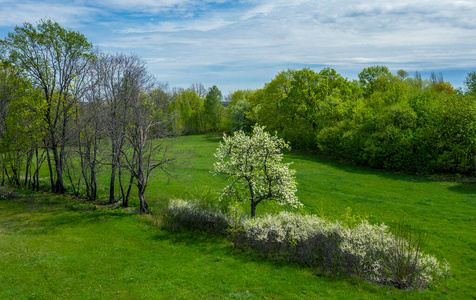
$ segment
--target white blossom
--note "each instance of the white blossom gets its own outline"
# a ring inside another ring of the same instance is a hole
[[[297,190],[295,178],[294,179],[295,170],[289,169],[290,163],[286,164],[281,162],[283,155],[281,151],[290,149],[289,144],[275,135],[271,135],[265,131],[263,127],[256,125],[253,129],[253,134],[249,137],[242,131],[237,132],[232,136],[228,136],[224,135],[223,140],[214,156],[219,160],[214,165],[214,170],[215,174],[223,174],[228,177],[229,183],[223,191],[222,196],[231,196],[235,197],[240,201],[251,201],[251,216],[254,217],[256,205],[265,200],[270,201],[274,201],[280,205],[288,205],[295,208],[302,205],[298,200],[295,194]]]

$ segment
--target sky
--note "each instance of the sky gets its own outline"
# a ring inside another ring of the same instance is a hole
[[[455,87],[461,87],[467,73],[476,71],[476,0],[347,0],[237,0],[233,1],[221,0],[80,0],[72,1],[46,0],[42,1],[0,0],[0,40],[24,22],[35,24],[39,19],[48,18],[55,20],[63,27],[81,32],[98,48],[107,53],[118,53],[135,54],[145,59],[149,70],[160,82],[168,83],[170,87],[189,87],[191,83],[201,83],[208,87],[215,85],[225,94],[240,89],[254,89],[261,88],[282,70],[310,68],[316,71],[329,67],[333,68],[344,77],[355,80],[363,68],[375,65],[385,65],[394,73],[401,68],[412,74],[416,71],[420,72],[423,78],[429,78],[429,72],[443,73],[444,80],[451,82]]]

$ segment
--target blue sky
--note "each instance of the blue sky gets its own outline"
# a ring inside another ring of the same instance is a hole
[[[330,1],[308,0],[238,0],[234,1],[220,0],[114,0],[40,1],[0,0],[0,39],[25,21],[33,23],[45,17],[54,19],[64,27],[80,31],[96,46],[106,52],[134,53],[145,59],[152,74],[161,82],[168,82],[171,87],[188,87],[191,83],[200,82],[207,87],[217,85],[225,95],[232,90],[260,88],[280,71],[289,68],[297,69],[307,67],[317,70],[327,67],[333,68],[345,77],[355,80],[362,69],[374,65],[385,65],[395,72],[399,69],[404,69],[412,75],[416,70],[422,73],[423,78],[428,78],[431,71],[442,72],[445,79],[457,87],[462,86],[466,73],[476,71],[476,0],[390,0]]]

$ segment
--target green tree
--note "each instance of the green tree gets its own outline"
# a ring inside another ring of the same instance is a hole
[[[464,81],[465,86],[466,88],[466,94],[476,96],[476,72],[469,72],[466,77]]]
[[[258,114],[259,122],[260,124],[265,126],[271,132],[276,131],[281,134],[287,125],[290,125],[286,119],[287,118],[286,111],[283,107],[284,105],[284,100],[288,93],[291,87],[291,79],[293,74],[293,70],[279,72],[272,81],[266,84],[264,88],[253,94],[251,98],[257,96],[254,102],[256,102],[254,106],[259,105],[260,107]]]
[[[358,75],[360,84],[364,87],[365,93],[366,96],[370,95],[374,90],[374,86],[377,79],[382,76],[388,76],[392,74],[386,66],[382,66],[376,65],[378,66],[373,66],[366,68],[363,69]]]
[[[406,71],[402,69],[401,69],[397,71],[397,75],[403,80],[409,76],[409,73]]]
[[[230,196],[239,201],[250,201],[251,205],[251,217],[255,217],[257,205],[263,201],[274,201],[280,205],[288,205],[294,207],[302,205],[295,196],[296,188],[296,181],[294,177],[295,170],[289,169],[289,164],[282,163],[282,150],[287,150],[291,147],[283,140],[264,131],[264,127],[256,125],[251,136],[246,135],[243,131],[235,132],[233,136],[229,136],[223,135],[224,143],[221,143],[215,155],[217,161],[214,165],[214,170],[215,174],[223,174],[229,178],[230,184],[224,189],[222,197]]]
[[[251,131],[252,121],[248,118],[249,114],[252,114],[252,105],[245,99],[239,100],[236,104],[231,107],[230,118],[230,131],[233,132],[241,130],[247,132]]]
[[[206,122],[206,126],[208,130],[214,131],[218,131],[221,119],[221,115],[223,108],[222,101],[221,103],[223,97],[221,92],[215,85],[210,88],[205,98],[204,103],[204,111]]]
[[[170,104],[170,112],[174,118],[173,117],[174,126],[179,132],[188,133],[199,133],[204,131],[203,116],[203,99],[200,98],[197,93],[189,89],[185,90],[180,90],[175,96],[173,100]]]
[[[355,93],[355,89],[354,84],[348,81],[332,69],[328,68],[322,70],[318,73],[310,69],[303,69],[298,71],[294,71],[291,81],[291,88],[286,96],[283,100],[283,112],[287,115],[286,119],[288,120],[283,132],[286,139],[290,140],[293,144],[303,148],[315,148],[316,144],[316,136],[321,129],[330,121],[334,121],[335,114],[332,112],[339,109],[342,103],[351,99]]]
[[[92,57],[92,45],[81,33],[65,29],[55,22],[47,19],[39,21],[36,29],[31,23],[24,23],[22,27],[16,26],[14,32],[10,32],[6,38],[0,42],[8,60],[13,66],[24,73],[33,83],[37,88],[41,89],[46,104],[40,113],[46,124],[48,134],[45,140],[47,146],[53,154],[53,161],[56,173],[50,172],[53,191],[59,193],[66,192],[63,180],[63,173],[66,154],[65,150],[72,136],[71,131],[72,120],[75,113],[75,107],[82,92],[85,83],[84,78],[89,61]]]
[[[35,189],[39,189],[39,170],[43,160],[39,153],[38,149],[45,134],[43,119],[37,115],[41,110],[44,103],[39,90],[33,88],[29,81],[12,68],[4,65],[0,65],[0,151],[2,162],[2,184],[4,181],[4,176],[7,176],[11,184],[21,186],[21,173],[24,168],[25,174],[24,185],[28,185]],[[34,172],[32,168],[34,163],[33,157],[36,153],[36,167]]]

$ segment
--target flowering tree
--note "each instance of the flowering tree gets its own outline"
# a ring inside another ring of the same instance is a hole
[[[302,205],[295,196],[296,188],[296,182],[294,176],[295,171],[288,168],[289,164],[281,163],[282,155],[281,150],[287,150],[291,147],[285,141],[264,131],[264,128],[257,125],[253,128],[253,134],[249,137],[242,131],[238,131],[232,136],[223,135],[224,143],[221,143],[215,155],[218,160],[214,165],[215,174],[223,174],[227,176],[230,183],[224,190],[222,196],[230,195],[234,196],[240,201],[251,201],[251,217],[255,217],[256,206],[264,200],[273,201],[280,205],[288,205],[295,207]]]

